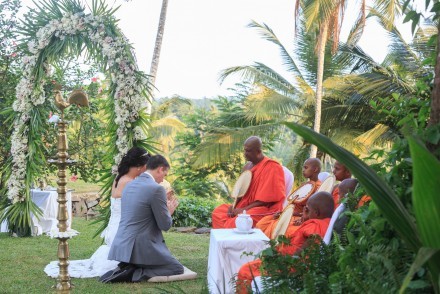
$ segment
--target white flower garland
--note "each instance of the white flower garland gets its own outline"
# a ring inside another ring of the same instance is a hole
[[[24,180],[27,164],[30,159],[27,159],[29,123],[31,109],[35,106],[43,104],[46,97],[43,88],[46,78],[50,76],[49,65],[44,63],[45,77],[36,82],[33,72],[41,52],[49,43],[53,36],[63,39],[71,35],[79,35],[96,43],[101,49],[102,54],[107,58],[111,76],[112,83],[116,85],[116,90],[114,94],[115,112],[115,122],[118,127],[116,145],[118,153],[114,158],[115,165],[111,168],[114,172],[122,157],[129,149],[127,137],[130,132],[137,141],[145,138],[139,128],[132,129],[132,124],[139,119],[139,113],[142,109],[147,107],[147,102],[143,94],[146,90],[147,80],[136,74],[138,72],[136,66],[130,59],[127,39],[122,36],[108,36],[105,29],[105,21],[104,17],[88,14],[78,13],[76,14],[68,14],[57,20],[52,20],[45,26],[39,29],[36,35],[36,39],[27,43],[28,49],[32,55],[23,57],[23,76],[17,86],[16,91],[17,100],[13,103],[13,108],[18,114],[14,124],[14,130],[11,141],[12,167],[11,175],[8,184],[8,196],[13,203],[25,201],[24,192],[26,187]]]
[[[73,229],[69,229],[64,232],[60,232],[58,228],[54,229],[53,229],[46,234],[52,239],[55,238],[73,238],[73,237],[78,235],[79,233],[79,232]]]

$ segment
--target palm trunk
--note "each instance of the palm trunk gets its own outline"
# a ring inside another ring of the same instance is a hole
[[[434,84],[431,96],[431,111],[428,126],[432,126],[440,123],[440,46],[440,38],[438,38],[437,51],[437,57],[434,72],[435,75]],[[436,144],[428,144],[428,147],[433,154],[440,148],[440,143]],[[438,29],[440,32],[440,22],[438,25]]]
[[[320,31],[318,39],[317,53],[318,61],[317,72],[316,93],[315,108],[314,131],[318,133],[320,132],[321,113],[322,103],[323,87],[322,89],[325,55],[325,51],[328,32],[328,28],[329,24],[328,21],[322,24],[321,23]],[[310,157],[312,158],[317,156],[317,147],[314,145],[311,146]]]
[[[168,2],[168,0],[163,0],[162,3],[161,11],[158,28],[155,45],[150,70],[150,76],[151,76],[150,80],[152,85],[156,84],[155,83],[159,61],[164,31],[166,17]]]

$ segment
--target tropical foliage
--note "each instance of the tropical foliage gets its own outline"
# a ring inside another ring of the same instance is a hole
[[[110,135],[109,148],[105,154],[104,161],[115,166],[119,163],[122,156],[133,144],[151,149],[145,134],[148,122],[143,110],[147,104],[147,99],[150,88],[147,76],[138,70],[129,44],[116,25],[116,21],[113,16],[114,10],[101,2],[93,1],[90,13],[86,13],[85,7],[78,1],[68,0],[65,1],[44,1],[38,4],[36,10],[31,10],[26,16],[27,20],[20,29],[21,38],[19,46],[25,54],[23,58],[23,75],[17,86],[17,98],[10,113],[10,121],[14,120],[10,161],[6,166],[8,178],[8,196],[12,204],[1,219],[7,218],[11,224],[18,223],[21,228],[30,226],[29,218],[22,217],[36,210],[30,198],[29,190],[36,176],[43,174],[46,158],[42,149],[43,145],[41,133],[45,126],[45,118],[52,107],[47,94],[50,89],[46,85],[52,70],[51,65],[63,56],[79,56],[86,50],[86,57],[95,59],[103,73],[108,71],[111,77],[108,88],[108,101],[105,106],[107,118],[107,131]],[[102,178],[108,183],[104,188],[104,193],[109,191],[114,176],[107,175]]]
[[[20,6],[19,0],[16,1],[0,1],[0,87],[0,107],[2,110],[12,105],[15,95],[15,88],[19,80],[20,72],[19,65],[17,61],[20,57],[20,52],[17,52],[16,43],[15,44],[17,38],[15,30],[13,29],[17,23],[16,17]],[[8,127],[11,123],[7,119],[7,115],[2,111],[0,114],[0,134],[2,138],[10,138],[12,130]],[[5,166],[10,154],[10,142],[7,140],[3,140],[0,144],[0,166]],[[5,189],[7,176],[2,169],[0,170],[0,187],[1,195],[7,194],[6,193]]]
[[[209,199],[205,199],[201,197],[184,197],[179,201],[179,205],[173,215],[173,226],[180,227],[185,227],[192,226],[200,228],[201,227],[211,227],[212,224],[211,219],[211,213],[213,209],[218,205],[217,201]]]

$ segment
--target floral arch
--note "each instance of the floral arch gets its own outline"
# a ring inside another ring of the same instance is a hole
[[[109,101],[109,118],[107,131],[109,136],[108,156],[113,163],[113,171],[129,148],[135,145],[150,149],[145,136],[149,119],[144,110],[148,105],[151,87],[147,75],[138,70],[131,45],[117,26],[117,21],[113,15],[114,11],[101,1],[92,0],[89,14],[79,0],[64,0],[60,1],[48,0],[38,4],[37,8],[26,15],[26,21],[21,28],[23,38],[20,43],[26,55],[23,59],[23,75],[16,88],[16,99],[13,105],[13,133],[11,139],[11,153],[10,164],[5,168],[9,176],[7,192],[10,202],[3,219],[7,217],[9,221],[22,228],[30,226],[29,213],[37,210],[30,198],[30,188],[41,171],[41,164],[46,161],[42,152],[38,135],[41,125],[40,111],[47,106],[46,100],[53,99],[53,93],[45,93],[45,84],[50,81],[51,63],[63,56],[68,55],[80,56],[85,51],[88,58],[92,58],[100,64],[102,71],[110,74],[108,97]],[[106,176],[103,191],[108,191],[115,176]]]

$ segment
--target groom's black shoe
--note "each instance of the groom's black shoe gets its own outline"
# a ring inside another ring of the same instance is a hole
[[[135,265],[129,264],[120,264],[117,268],[106,273],[104,275],[100,277],[99,281],[103,283],[116,283],[127,282],[131,282],[133,274],[136,269]]]

